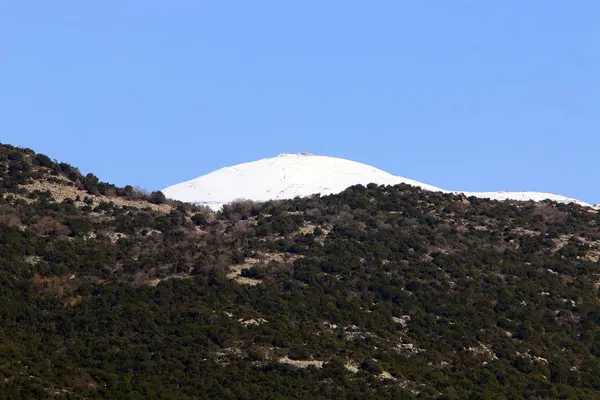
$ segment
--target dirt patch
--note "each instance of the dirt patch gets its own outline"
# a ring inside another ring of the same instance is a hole
[[[306,225],[299,228],[297,232],[300,234],[311,234],[313,233],[316,226],[312,224],[306,224]]]

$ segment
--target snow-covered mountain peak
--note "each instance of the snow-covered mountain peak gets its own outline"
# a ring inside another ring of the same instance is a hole
[[[166,197],[182,201],[207,205],[216,209],[227,203],[240,199],[262,201],[309,196],[315,194],[325,195],[338,193],[353,185],[360,184],[366,185],[370,183],[393,185],[404,183],[420,187],[427,190],[449,192],[437,187],[399,176],[395,176],[375,167],[346,159],[315,155],[308,153],[284,153],[275,157],[262,159],[219,169],[195,179],[171,186],[162,190]],[[586,206],[591,206],[577,200],[554,194],[534,192],[452,192],[478,197],[500,200],[541,201],[547,199],[567,203],[573,202]]]
[[[300,152],[298,153],[282,153],[277,156],[278,157],[306,157],[313,156],[315,155],[310,153],[304,152]]]

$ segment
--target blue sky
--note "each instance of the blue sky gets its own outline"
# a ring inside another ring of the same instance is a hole
[[[89,2],[60,1],[4,2],[0,7],[0,141],[32,148],[117,184],[137,184],[148,189],[158,189],[226,166],[288,152],[304,152],[341,157],[370,164],[395,174],[455,190],[529,190],[555,192],[590,202],[600,202],[598,151],[600,143],[600,2],[593,0],[567,2],[562,0],[338,1],[115,1]]]

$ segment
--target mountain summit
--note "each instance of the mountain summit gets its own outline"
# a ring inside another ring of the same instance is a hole
[[[360,184],[366,185],[373,182],[379,184],[393,185],[404,183],[430,190],[438,191],[442,189],[412,180],[395,176],[384,171],[368,165],[344,159],[314,155],[307,153],[281,154],[272,158],[267,158],[230,167],[222,168],[195,179],[166,188],[162,191],[167,197],[185,202],[200,203],[215,207],[241,198],[262,201],[310,196],[317,193],[322,195],[338,193],[353,185]]]
[[[180,201],[207,205],[216,209],[237,199],[248,199],[256,201],[265,201],[310,196],[314,194],[328,195],[338,193],[353,185],[374,183],[382,185],[395,185],[403,183],[432,191],[451,192],[440,188],[403,177],[393,175],[375,167],[345,159],[301,153],[291,154],[284,153],[275,157],[262,159],[216,170],[200,177],[165,188],[162,192],[169,198]],[[528,192],[459,192],[468,196],[473,196],[498,200],[540,201],[548,199],[563,203],[575,203],[585,206],[589,204],[570,198],[550,193]]]

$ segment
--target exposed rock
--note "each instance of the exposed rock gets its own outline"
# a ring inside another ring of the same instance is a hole
[[[263,318],[259,318],[253,319],[244,320],[241,318],[237,320],[243,325],[247,326],[250,325],[258,325],[269,322],[267,320]]]
[[[347,370],[353,373],[358,373],[359,371],[359,366],[357,363],[350,361],[346,363],[345,362],[344,366]]]
[[[410,323],[411,317],[408,315],[404,315],[400,317],[392,317],[392,320],[396,323],[400,324],[402,327],[406,327],[408,323],[409,321]]]

